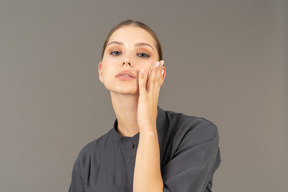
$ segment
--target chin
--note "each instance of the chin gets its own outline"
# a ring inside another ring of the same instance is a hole
[[[135,95],[139,95],[139,91],[138,86],[135,82],[135,84],[133,83],[126,84],[125,82],[125,84],[121,83],[116,83],[112,82],[114,83],[109,82],[111,83],[106,83],[104,84],[107,90],[109,90],[111,92],[118,94]]]
[[[139,95],[139,93],[138,89],[134,88],[130,88],[126,87],[125,88],[121,87],[122,88],[118,88],[114,89],[116,88],[112,89],[110,89],[106,88],[111,92],[113,92],[118,94],[131,95]]]
[[[118,94],[132,95],[139,95],[139,94],[138,90],[120,90],[116,92],[120,93]]]

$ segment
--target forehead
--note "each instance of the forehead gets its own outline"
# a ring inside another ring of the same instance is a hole
[[[110,41],[119,41],[124,43],[125,44],[147,43],[154,47],[154,48],[156,47],[156,43],[155,40],[151,34],[147,31],[146,30],[136,26],[125,26],[116,30],[110,37],[108,41],[108,45]]]

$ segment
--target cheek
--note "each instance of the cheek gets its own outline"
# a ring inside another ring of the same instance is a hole
[[[134,68],[136,73],[140,74],[141,70],[144,69],[144,73],[146,74],[150,71],[152,63],[153,63],[153,61],[145,62],[141,61],[143,62],[137,62]]]
[[[107,79],[108,78],[112,75],[113,75],[113,71],[115,71],[114,66],[108,63],[104,63],[103,61],[102,68],[102,73],[103,79]]]
[[[152,62],[150,62],[148,66],[147,64],[144,68],[144,69],[147,73],[150,72],[152,64],[154,63]]]
[[[146,71],[148,69],[150,69],[152,64],[157,61],[156,58],[152,57],[143,59],[144,58],[138,58],[140,57],[134,59],[135,68],[136,66],[139,69],[144,69]]]

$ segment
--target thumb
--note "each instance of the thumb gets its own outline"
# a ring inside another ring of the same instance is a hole
[[[142,95],[146,93],[146,88],[147,76],[144,75],[144,69],[141,69],[139,73],[139,95]]]

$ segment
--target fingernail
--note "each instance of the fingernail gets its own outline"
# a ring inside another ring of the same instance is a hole
[[[164,73],[164,69],[162,69],[162,76]]]
[[[159,66],[159,62],[157,60],[156,65],[157,68]]]
[[[161,62],[161,66],[165,65],[164,64],[164,60],[159,61]]]
[[[144,74],[144,69],[141,69],[141,73]]]

